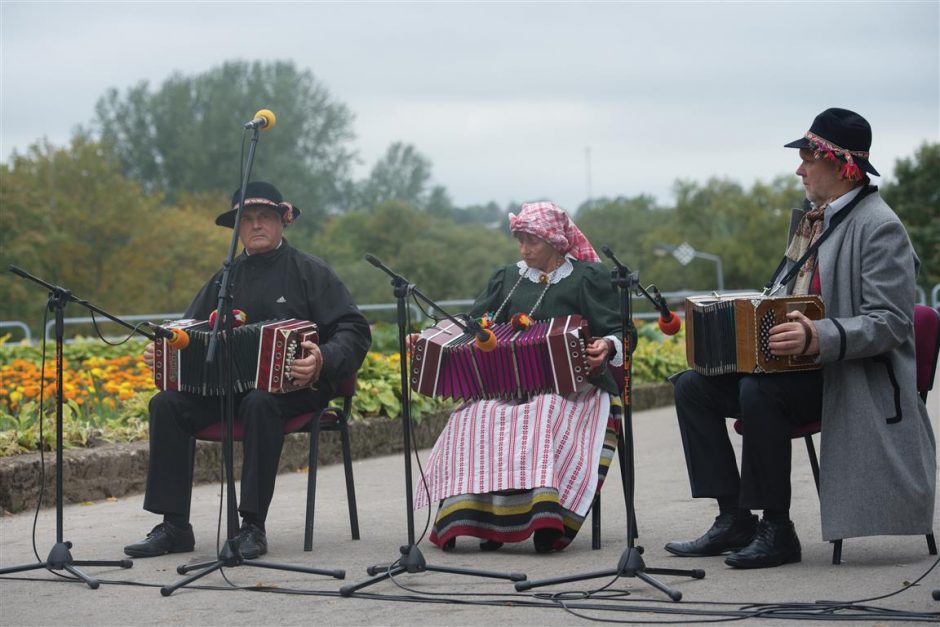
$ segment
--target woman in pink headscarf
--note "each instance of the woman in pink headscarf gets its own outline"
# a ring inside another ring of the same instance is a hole
[[[587,349],[589,364],[600,372],[570,395],[534,394],[511,400],[483,400],[459,405],[439,437],[427,463],[425,481],[417,484],[415,508],[441,501],[430,540],[446,550],[453,547],[458,535],[478,537],[481,550],[496,550],[506,542],[519,542],[531,537],[539,553],[565,548],[577,533],[611,462],[622,407],[614,380],[605,364],[622,365],[621,323],[618,299],[607,272],[590,243],[564,211],[551,202],[524,203],[518,216],[510,214],[510,229],[519,243],[520,262],[497,269],[469,312],[471,316],[502,324],[523,313],[535,321],[578,314],[587,320],[594,339]]]

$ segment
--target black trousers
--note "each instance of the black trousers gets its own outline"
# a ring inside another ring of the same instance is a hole
[[[192,454],[193,434],[209,425],[222,420],[222,399],[218,397],[205,397],[174,391],[161,391],[150,400],[150,456],[144,509],[158,514],[189,515],[192,490],[193,458]],[[244,430],[243,443],[244,456],[241,477],[240,513],[255,515],[261,521],[265,520],[273,495],[279,460],[284,439],[283,422],[296,415],[323,408],[330,400],[318,390],[303,390],[287,394],[275,394],[253,390],[236,396],[236,419],[241,421]]]
[[[746,509],[790,509],[791,429],[795,426],[821,420],[822,370],[756,375],[731,374],[716,376],[705,376],[691,370],[683,373],[674,381],[676,408],[693,497],[737,497],[739,506]],[[742,455],[740,476],[726,423],[727,418],[739,418],[742,422]]]

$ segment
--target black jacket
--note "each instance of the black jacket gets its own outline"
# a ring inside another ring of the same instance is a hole
[[[350,377],[358,370],[371,344],[371,333],[367,322],[355,305],[346,287],[323,260],[291,247],[285,238],[279,248],[263,254],[249,255],[243,252],[235,258],[230,275],[233,301],[231,307],[245,311],[249,322],[295,318],[312,321],[318,325],[320,349],[325,360],[320,379],[321,387],[325,384],[334,389],[336,383]],[[186,311],[186,318],[206,320],[216,307],[221,269],[202,288]]]

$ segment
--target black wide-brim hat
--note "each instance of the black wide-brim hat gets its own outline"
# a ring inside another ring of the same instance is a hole
[[[283,196],[273,184],[262,181],[252,181],[246,186],[245,201],[245,207],[258,206],[265,206],[273,209],[280,214],[283,222],[287,224],[293,223],[295,219],[301,215],[302,210],[283,200]],[[233,228],[238,206],[241,196],[240,188],[235,190],[232,196],[232,209],[221,214],[215,220],[216,225]]]
[[[801,138],[785,145],[790,148],[830,151],[843,161],[850,160],[859,166],[861,170],[876,176],[881,176],[868,160],[868,154],[871,146],[872,134],[870,125],[862,116],[850,110],[839,108],[829,108],[816,116],[809,131]]]

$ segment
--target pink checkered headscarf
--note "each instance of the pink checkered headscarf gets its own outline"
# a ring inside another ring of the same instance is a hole
[[[562,254],[569,254],[580,261],[601,262],[589,241],[570,218],[565,211],[552,202],[538,202],[536,203],[524,203],[518,215],[509,213],[510,227],[511,232],[524,232],[538,237],[548,242]]]

